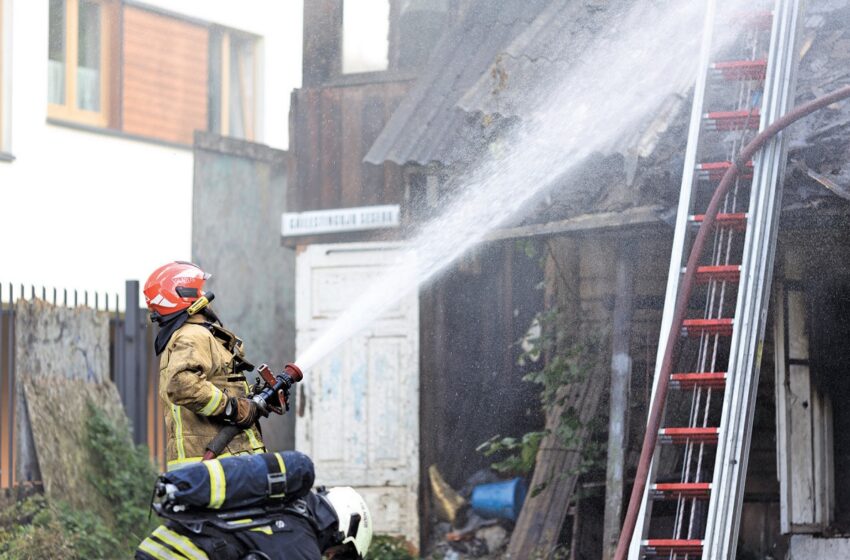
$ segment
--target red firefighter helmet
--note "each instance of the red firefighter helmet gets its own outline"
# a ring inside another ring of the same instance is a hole
[[[148,309],[152,312],[162,316],[169,315],[186,309],[200,297],[204,295],[203,288],[204,283],[211,276],[194,264],[183,261],[175,261],[157,268],[149,277],[145,284],[143,291]]]

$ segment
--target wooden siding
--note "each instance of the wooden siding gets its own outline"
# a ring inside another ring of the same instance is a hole
[[[289,209],[299,211],[381,204],[401,203],[403,192],[401,169],[393,164],[379,166],[363,163],[363,158],[398,104],[409,89],[410,81],[403,81],[295,90],[292,99],[290,137],[292,160],[290,168],[290,192]]]
[[[208,30],[201,26],[178,20],[133,7],[127,6],[124,11],[123,61],[123,105],[122,124],[125,132],[183,144],[191,144],[194,131],[207,129]]]

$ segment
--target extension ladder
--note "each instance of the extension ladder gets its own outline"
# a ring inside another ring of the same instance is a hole
[[[629,560],[651,557],[678,558],[734,558],[736,548],[772,270],[785,157],[784,134],[767,144],[752,162],[739,162],[744,168],[723,201],[696,272],[685,319],[674,327],[681,331],[666,392],[664,422],[660,430],[629,551]],[[793,106],[800,0],[777,0],[759,12],[740,14],[723,13],[733,1],[708,0],[699,74],[696,82],[653,389],[653,399],[662,373],[662,365],[686,260],[714,188],[746,142]],[[741,28],[733,39],[721,35],[734,25]]]

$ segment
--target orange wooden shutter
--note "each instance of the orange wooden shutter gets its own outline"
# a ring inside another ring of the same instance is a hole
[[[124,12],[123,67],[123,97],[122,128],[125,132],[179,143],[192,144],[194,129],[207,129],[208,30],[204,27],[137,8],[126,6]]]

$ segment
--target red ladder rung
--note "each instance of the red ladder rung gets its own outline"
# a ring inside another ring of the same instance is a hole
[[[680,373],[672,374],[670,380],[670,388],[682,390],[697,388],[725,389],[727,375],[726,372],[713,372],[711,373]]]
[[[746,229],[746,220],[748,216],[746,213],[718,213],[714,223],[716,227],[728,228],[733,230],[742,231]],[[699,225],[705,220],[705,215],[703,214],[691,216],[692,223]]]
[[[651,494],[654,500],[665,500],[683,498],[708,499],[710,495],[711,483],[705,482],[699,483],[659,483],[651,485]]]
[[[665,444],[684,444],[689,442],[696,443],[716,444],[719,436],[719,429],[716,427],[696,427],[692,428],[662,428],[659,432],[659,442]]]
[[[727,170],[731,167],[732,163],[727,161],[721,162],[708,162],[697,164],[696,169],[698,178],[709,181],[719,181]],[[753,174],[753,162],[750,160],[740,172],[740,177],[746,179],[751,179]]]
[[[710,266],[701,266],[697,268],[695,278],[696,284],[705,284],[711,281],[732,282],[737,282],[740,278],[740,265],[712,265]]]
[[[703,115],[707,130],[726,131],[739,130],[743,129],[758,130],[760,119],[760,113],[757,108],[752,111],[747,110],[739,111],[722,111],[710,112]]]
[[[766,75],[767,61],[765,58],[760,60],[751,60],[729,61],[716,62],[711,65],[711,69],[719,74],[724,79],[729,81],[742,80],[764,80]]]
[[[644,555],[649,556],[686,555],[690,555],[700,557],[702,554],[703,544],[703,540],[665,539],[649,539],[642,542],[642,551]]]
[[[715,334],[723,336],[732,336],[734,320],[731,318],[714,318],[712,319],[689,319],[683,321],[682,329],[684,336],[698,335],[703,334]]]

